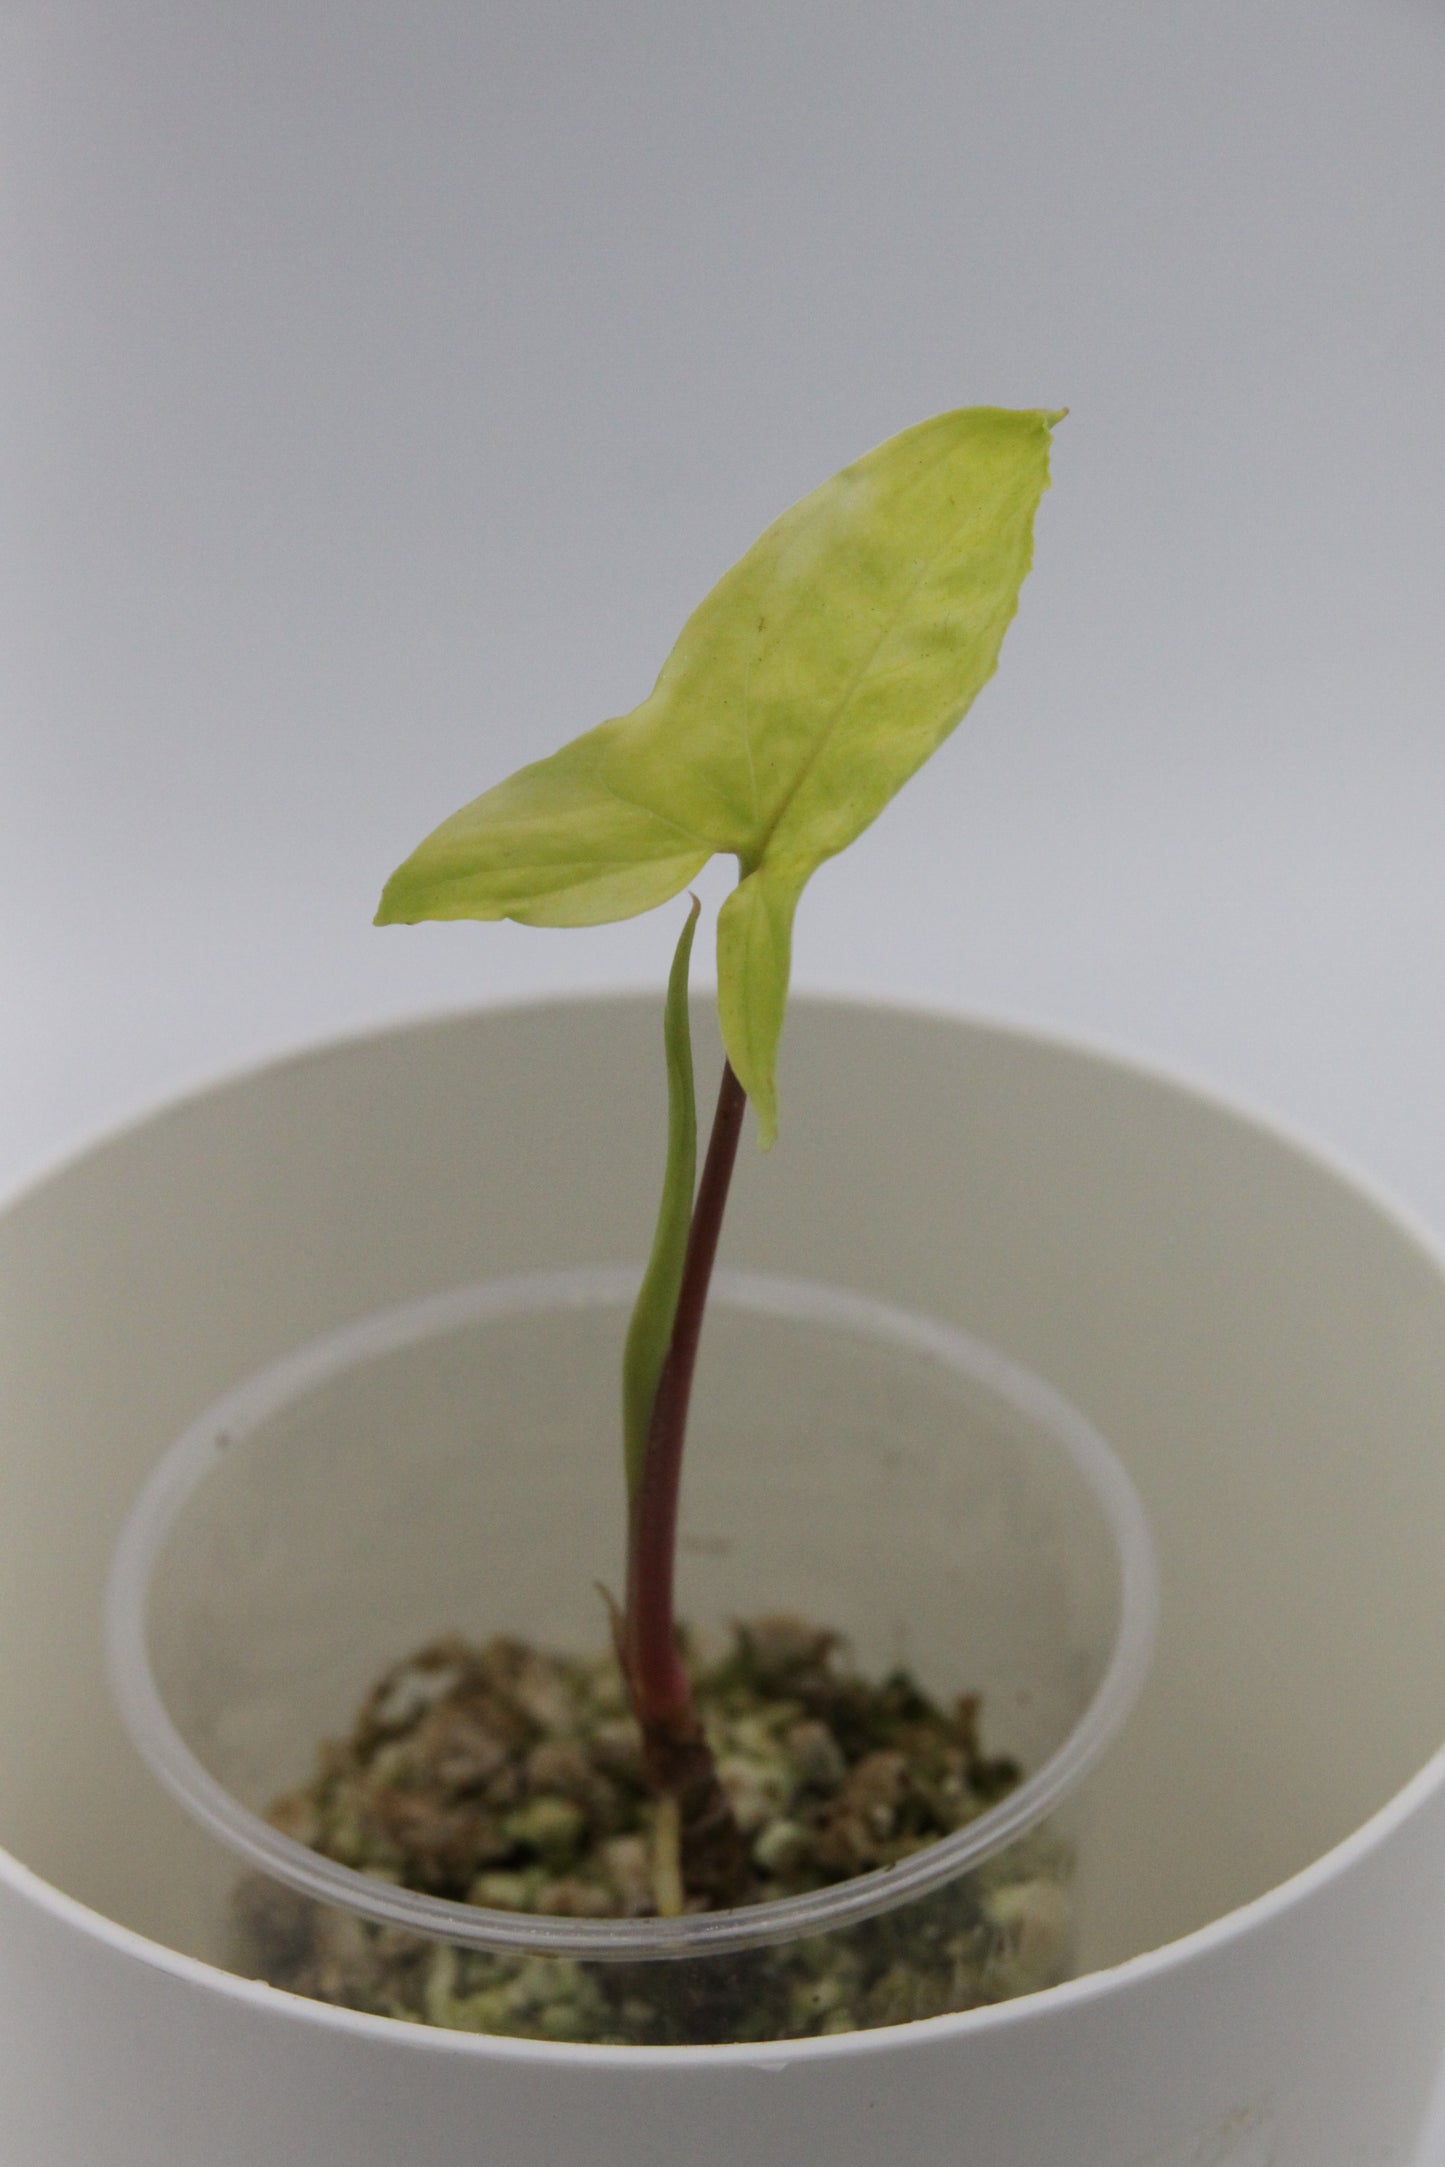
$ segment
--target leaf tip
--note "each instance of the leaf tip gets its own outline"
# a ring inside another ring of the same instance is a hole
[[[385,883],[372,923],[375,927],[407,922],[406,907],[398,900],[396,875]]]

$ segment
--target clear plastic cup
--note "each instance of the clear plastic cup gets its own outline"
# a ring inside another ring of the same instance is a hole
[[[618,1585],[624,1544],[617,1366],[636,1274],[598,1267],[465,1286],[350,1325],[253,1378],[197,1420],[160,1461],[123,1530],[108,1589],[106,1626],[113,1691],[131,1737],[162,1783],[218,1842],[212,1960],[378,2013],[516,2035],[646,2044],[782,2038],[918,2018],[1055,1984],[1072,1965],[1072,1890],[1088,1854],[1075,1812],[1080,1784],[1127,1716],[1150,1661],[1156,1598],[1153,1552],[1138,1496],[1110,1448],[1055,1392],[964,1332],[841,1290],[771,1276],[717,1274],[694,1391],[679,1547],[679,1610],[703,1642],[740,1619],[791,1612],[840,1635],[857,1670],[877,1677],[903,1668],[940,1702],[978,1694],[986,1748],[1019,1763],[1023,1780],[964,1827],[891,1865],[801,1895],[682,1917],[560,1917],[428,1896],[321,1855],[268,1821],[268,1806],[311,1776],[321,1741],[343,1734],[376,1678],[443,1633],[597,1652],[609,1639],[600,1586]]]

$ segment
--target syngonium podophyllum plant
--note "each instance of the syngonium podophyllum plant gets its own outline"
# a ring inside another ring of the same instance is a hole
[[[777,1133],[776,1068],[788,988],[793,914],[811,873],[855,839],[955,727],[993,671],[1031,561],[1034,514],[1047,483],[1050,432],[1061,413],[977,408],[948,412],[887,441],[785,512],[720,580],[685,624],[648,699],[490,789],[436,828],[386,883],[377,923],[506,918],[541,927],[592,925],[633,916],[681,894],[715,852],[735,855],[741,876],[717,917],[718,1010],[726,1059],[701,1181],[687,1007],[688,968],[699,905],[694,897],[672,965],[663,1017],[669,1107],[665,1175],[656,1231],[623,1356],[623,1427],[629,1527],[625,1601],[613,1624],[659,1813],[676,1827],[680,1889],[714,1904],[746,1895],[748,1862],[693,1706],[674,1619],[674,1556],[682,1451],[695,1353],[745,1106],[752,1099],[764,1149]]]

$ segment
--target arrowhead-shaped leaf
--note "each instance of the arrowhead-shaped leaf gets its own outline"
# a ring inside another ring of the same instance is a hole
[[[724,576],[688,620],[648,699],[494,788],[439,827],[388,882],[377,922],[469,917],[573,926],[632,916],[682,891],[716,850],[737,854],[743,878],[719,914],[719,1012],[727,1053],[756,1107],[765,1145],[776,1130],[775,1066],[787,995],[793,912],[816,866],[851,843],[953,729],[993,670],[1031,560],[1033,516],[1047,483],[1049,433],[1060,414],[983,408],[949,412],[887,441],[787,511]]]

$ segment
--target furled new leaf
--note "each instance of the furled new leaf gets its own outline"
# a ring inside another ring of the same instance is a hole
[[[623,1362],[623,1431],[628,1494],[631,1498],[641,1480],[659,1381],[672,1333],[684,1274],[695,1186],[697,1127],[688,997],[689,962],[700,904],[694,898],[675,951],[664,1012],[664,1047],[667,1077],[668,1125],[664,1177],[652,1248],[631,1318]]]
[[[681,891],[715,851],[735,853],[743,877],[719,914],[719,1013],[726,1051],[757,1109],[764,1144],[776,1129],[775,1066],[786,1001],[794,909],[811,872],[859,835],[958,722],[992,672],[1031,560],[1033,516],[1047,483],[1049,433],[1058,413],[978,408],[945,413],[884,443],[782,514],[689,617],[648,699],[491,790],[440,826],[388,882],[377,922],[470,917],[552,925],[598,923],[639,913]]]

